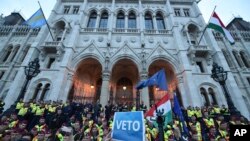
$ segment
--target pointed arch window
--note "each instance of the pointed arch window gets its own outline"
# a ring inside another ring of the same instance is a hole
[[[125,17],[123,13],[121,12],[117,15],[116,28],[125,28]]]
[[[108,14],[109,13],[106,12],[102,13],[99,25],[99,28],[107,28],[108,20]]]
[[[40,82],[36,87],[35,91],[33,95],[32,100],[37,99],[37,97],[39,94],[42,88],[42,84]]]
[[[212,105],[217,105],[218,104],[216,98],[214,90],[212,88],[208,88],[209,98],[211,99],[209,99]]]
[[[205,88],[201,87],[203,88],[200,88],[200,93],[202,97],[202,102],[204,106],[209,106],[210,104],[208,96],[206,91]]]
[[[166,29],[165,26],[164,20],[162,15],[159,13],[157,13],[156,18],[157,26],[158,30],[162,30]]]
[[[233,63],[232,65],[233,62],[229,60],[231,60],[230,56],[227,51],[223,50],[222,49],[223,55],[224,55],[227,62],[229,66],[229,67],[233,67]]]
[[[131,12],[128,17],[128,28],[136,28],[136,15],[135,14]]]
[[[241,59],[239,56],[237,51],[233,51],[233,54],[238,64],[242,69],[243,65],[240,59]]]
[[[13,61],[16,55],[17,54],[20,47],[21,46],[18,46],[13,50],[12,55],[10,59],[10,62]]]
[[[145,28],[149,30],[152,30],[153,28],[153,22],[151,14],[147,13],[145,15]]]
[[[242,60],[244,64],[247,68],[250,68],[250,66],[249,62],[247,58],[248,58],[247,54],[245,52],[241,51],[240,54]]]
[[[48,82],[43,89],[43,90],[41,94],[40,100],[44,100],[48,93],[50,89],[50,84]]]
[[[30,47],[29,45],[28,47],[27,47],[24,49],[22,54],[20,58],[20,62],[24,62],[23,61],[25,58],[27,54]]]
[[[90,15],[87,27],[90,28],[95,28],[97,16],[97,13],[96,12],[92,12]]]
[[[5,62],[6,62],[10,55],[12,51],[12,48],[14,47],[10,46],[9,46],[6,51],[6,53],[5,53],[2,61]]]
[[[197,39],[198,41],[199,34],[199,30],[197,26],[193,24],[189,24],[191,25],[188,25],[188,32],[190,39],[190,43],[194,45],[196,45],[198,43]]]

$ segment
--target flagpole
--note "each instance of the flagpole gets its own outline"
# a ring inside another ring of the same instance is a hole
[[[48,23],[46,19],[43,11],[39,1],[38,2],[39,5],[45,20],[46,24],[48,28],[53,41],[54,41],[54,38],[51,31]]]
[[[201,36],[197,45],[199,45],[202,39],[202,37],[203,37],[208,26],[208,23],[203,31]],[[211,18],[213,15],[217,6],[215,4],[215,6],[211,15],[208,22],[212,19]]]

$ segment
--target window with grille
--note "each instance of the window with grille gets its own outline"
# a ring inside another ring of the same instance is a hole
[[[174,9],[175,16],[181,16],[180,11],[180,9],[176,9],[178,8]]]
[[[73,14],[78,14],[80,6],[74,6],[73,9]]]
[[[124,28],[125,26],[125,17],[123,13],[120,13],[117,15],[116,28]]]
[[[68,14],[70,10],[70,6],[64,6],[64,14]]]
[[[108,20],[108,12],[107,14],[106,12],[102,14],[101,17],[100,21],[99,28],[107,28]]]
[[[157,25],[158,30],[164,30],[165,28],[164,20],[162,15],[159,13],[156,15],[156,19]]]
[[[97,16],[96,12],[95,12],[91,13],[91,14],[89,18],[88,25],[87,27],[90,28],[95,28],[95,27]]]
[[[128,17],[128,28],[136,28],[136,15],[134,13],[130,13]]]
[[[149,30],[152,30],[153,28],[153,22],[152,17],[148,12],[145,16],[145,28]]]
[[[190,17],[190,10],[188,9],[183,9],[184,15],[186,17]]]

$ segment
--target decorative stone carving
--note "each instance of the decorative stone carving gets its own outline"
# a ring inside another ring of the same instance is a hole
[[[148,72],[146,71],[142,71],[140,75],[140,79],[142,80],[146,80],[148,77]]]
[[[209,67],[212,63],[212,58],[211,53],[208,53],[207,60],[207,64]]]
[[[183,76],[182,75],[178,75],[178,77],[177,75],[178,83],[183,83],[184,81],[183,80]]]
[[[93,52],[94,51],[94,47],[92,46],[87,49],[91,52]]]
[[[87,35],[86,38],[85,36],[83,40],[86,42],[90,41],[89,40],[89,37]]]
[[[136,42],[136,38],[135,37],[131,37],[130,40],[133,44],[134,43]]]
[[[117,42],[121,42],[121,36],[117,36],[116,39]]]
[[[140,53],[140,57],[142,65],[142,70],[145,71],[146,71],[146,53],[147,52],[143,51]]]
[[[168,39],[166,38],[164,38],[162,39],[164,44],[168,44]]]
[[[153,37],[149,37],[148,39],[149,43],[153,43],[154,41]]]
[[[109,81],[110,77],[110,72],[108,71],[103,71],[102,76],[103,81]]]
[[[67,76],[67,80],[73,80],[74,76],[74,74],[69,72]]]
[[[157,49],[158,54],[162,54],[163,50],[160,48]]]
[[[103,53],[105,57],[105,66],[104,70],[107,71],[108,71],[110,60],[110,53],[106,52]]]
[[[99,42],[102,42],[103,41],[103,37],[101,36],[99,36],[98,39]]]

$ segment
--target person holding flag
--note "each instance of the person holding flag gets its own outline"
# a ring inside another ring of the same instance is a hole
[[[154,123],[156,127],[156,122],[158,125],[158,139],[161,141],[164,139],[164,133],[163,129],[167,124],[168,123],[172,122],[172,114],[170,98],[167,92],[166,92],[165,96],[148,111],[145,115],[145,116],[150,122],[153,118],[155,122]],[[167,83],[164,69],[159,70],[161,71],[156,72],[153,76],[148,79],[144,81],[139,82],[137,86],[136,85],[136,89],[141,89],[148,86],[156,86],[160,91],[167,91],[168,87],[167,88]]]

